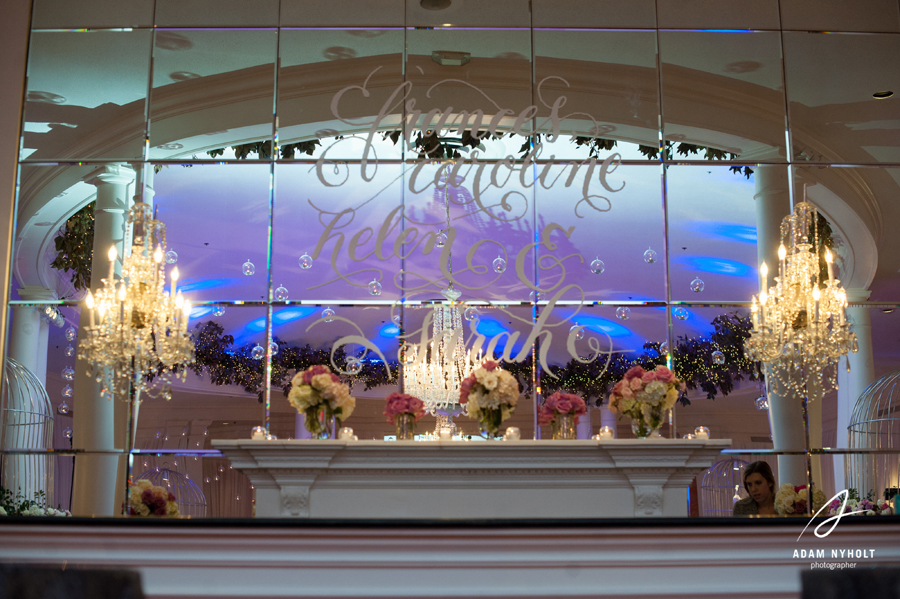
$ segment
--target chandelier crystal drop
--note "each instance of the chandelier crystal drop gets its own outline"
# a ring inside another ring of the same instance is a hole
[[[832,253],[827,249],[823,250],[828,280],[820,275],[819,242],[816,207],[805,201],[796,205],[793,213],[784,219],[781,226],[782,243],[778,251],[779,275],[773,288],[767,286],[768,267],[764,262],[760,267],[760,295],[754,296],[751,308],[752,331],[744,346],[751,360],[767,363],[769,375],[791,392],[805,395],[807,383],[816,382],[825,391],[836,387],[836,367],[841,356],[857,351],[857,340],[846,318],[846,293],[838,280],[834,278]]]
[[[461,293],[451,286],[441,292],[446,301],[435,305],[430,316],[432,320],[432,340],[426,347],[407,346],[403,370],[404,392],[418,398],[424,402],[426,411],[432,414],[441,411],[452,413],[465,412],[464,407],[459,405],[460,386],[463,380],[470,375],[481,361],[481,354],[473,355],[472,351],[465,348],[459,298]],[[425,328],[429,324],[426,316]]]
[[[187,330],[191,306],[177,290],[178,268],[173,268],[171,274],[171,293],[165,292],[165,269],[164,256],[166,249],[165,224],[151,217],[151,207],[144,203],[138,203],[129,211],[128,225],[132,232],[132,251],[122,259],[122,279],[116,280],[114,270],[117,253],[114,245],[109,251],[110,271],[101,288],[87,295],[85,303],[90,316],[90,324],[86,329],[86,337],[79,342],[79,352],[93,367],[93,376],[100,380],[103,397],[110,399],[116,395],[126,399],[132,389],[135,393],[135,403],[139,404],[141,392],[171,398],[170,387],[172,374],[179,369],[182,381],[186,375],[185,365],[193,361],[194,344]]]

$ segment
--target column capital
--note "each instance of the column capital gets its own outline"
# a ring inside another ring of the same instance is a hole
[[[844,291],[846,291],[847,299],[848,303],[853,303],[864,302],[868,300],[871,294],[870,290],[859,288],[849,288]]]
[[[57,296],[55,291],[39,286],[25,286],[18,289],[18,294],[22,300],[27,301],[43,302],[50,301],[55,301],[59,299]]]
[[[89,184],[96,186],[104,184],[112,184],[127,185],[135,180],[135,172],[128,164],[112,164],[101,167],[85,176],[83,180]]]

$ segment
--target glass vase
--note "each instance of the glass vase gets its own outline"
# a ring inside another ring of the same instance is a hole
[[[307,411],[307,421],[305,425],[307,429],[315,439],[329,439],[334,437],[333,432],[336,426],[339,428],[341,424],[340,420],[329,415],[325,405],[320,405],[312,410],[312,415]]]
[[[575,414],[561,414],[557,413],[555,419],[552,423],[552,440],[570,440],[577,439],[575,424]]]
[[[395,415],[396,437],[397,441],[410,441],[414,440],[415,431],[416,425],[414,415],[407,413]]]
[[[663,438],[658,431],[662,425],[662,419],[657,419],[654,421],[648,422],[643,419],[632,419],[632,431],[637,439],[658,438]]]

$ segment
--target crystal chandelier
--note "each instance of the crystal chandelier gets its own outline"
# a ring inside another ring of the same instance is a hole
[[[450,414],[464,413],[464,407],[459,404],[460,386],[463,380],[470,375],[480,361],[480,352],[476,355],[465,348],[458,298],[462,294],[451,286],[441,292],[447,301],[435,305],[431,313],[432,341],[420,351],[415,345],[410,350],[403,371],[404,392],[423,400],[427,412],[434,414],[440,411]],[[423,328],[429,325],[427,316]]]
[[[856,337],[846,319],[846,294],[839,281],[834,278],[832,253],[826,248],[824,256],[827,268],[827,281],[821,276],[818,249],[819,239],[816,207],[805,201],[798,204],[791,215],[784,218],[781,225],[782,242],[778,250],[779,272],[774,288],[767,288],[767,265],[763,262],[760,267],[761,294],[753,299],[751,309],[752,333],[745,343],[745,349],[751,359],[769,364],[767,372],[787,390],[805,396],[808,383],[820,385],[823,392],[836,387],[836,367],[840,357],[858,349]]]
[[[475,355],[465,348],[459,299],[461,292],[455,289],[451,280],[450,285],[440,293],[447,301],[435,304],[431,313],[423,322],[423,331],[427,329],[431,317],[432,337],[430,344],[408,348],[404,358],[403,378],[404,392],[417,397],[424,402],[426,411],[433,415],[438,415],[438,427],[453,428],[452,415],[465,413],[465,407],[459,404],[460,386],[463,380],[470,375],[481,361],[480,351]],[[445,170],[441,177],[444,187],[446,218],[446,233],[450,231],[449,191],[450,177]],[[448,271],[452,278],[452,253],[448,249]]]
[[[138,203],[129,211],[128,222],[132,232],[132,249],[122,260],[122,278],[117,282],[113,273],[117,253],[114,245],[109,251],[110,271],[101,288],[87,295],[85,303],[90,315],[90,324],[80,345],[81,354],[93,365],[93,375],[101,385],[101,396],[111,400],[116,395],[127,397],[133,389],[135,405],[135,424],[141,393],[171,399],[170,385],[173,371],[193,361],[194,345],[187,330],[191,306],[177,290],[178,271],[175,267],[171,273],[171,294],[165,292],[165,224],[151,217],[151,207],[144,203]],[[180,375],[183,381],[186,373],[182,367]]]

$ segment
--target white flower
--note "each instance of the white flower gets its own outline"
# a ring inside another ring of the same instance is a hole
[[[492,391],[497,388],[499,381],[498,376],[493,372],[487,372],[483,377],[480,382],[488,391]]]

